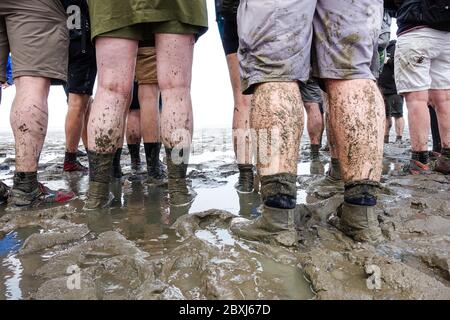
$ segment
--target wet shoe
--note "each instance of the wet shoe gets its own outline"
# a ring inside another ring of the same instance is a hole
[[[21,190],[17,189],[12,189],[8,201],[8,209],[14,210],[21,209],[25,209],[38,206],[44,204],[63,204],[75,198],[76,195],[70,191],[69,192],[60,190],[56,191],[52,190],[40,183],[37,189],[30,193],[27,193]]]
[[[449,175],[450,173],[450,158],[445,156],[440,156],[437,161],[434,171],[442,173],[446,175]]]
[[[419,161],[414,160],[410,160],[410,162],[409,163],[404,165],[401,171],[405,174],[417,175],[424,174],[430,174],[432,173],[429,165],[428,164],[424,164]]]
[[[154,167],[155,166],[148,166],[147,173],[148,173],[147,184],[153,186],[166,186],[168,183],[168,176],[166,167],[165,167],[161,161],[160,160],[158,166]]]
[[[312,160],[310,164],[310,174],[319,175],[323,175],[324,173],[324,167],[323,163],[319,160]]]
[[[114,196],[109,190],[109,183],[102,183],[91,181],[89,184],[88,196],[84,206],[84,210],[89,210],[102,209],[107,207],[113,202]]]
[[[2,182],[0,182],[0,204],[3,204],[7,202],[8,197],[10,193],[11,188]]]
[[[86,173],[88,172],[88,168],[82,165],[79,161],[73,162],[69,162],[65,161],[63,171],[66,172],[79,172]]]
[[[268,243],[275,245],[281,245],[287,247],[293,247],[297,245],[298,239],[298,235],[295,226],[295,209],[280,209],[269,207],[264,205],[261,216],[253,220],[237,218],[232,221],[230,228],[231,232],[235,235],[246,240],[257,241]]]
[[[328,222],[348,236],[359,242],[366,242],[376,244],[383,242],[384,240],[378,220],[375,211],[375,207],[371,206],[364,206],[349,204],[344,202],[337,208],[337,216],[331,216]]]
[[[239,169],[239,177],[238,181],[234,186],[236,190],[240,193],[252,193],[254,190],[254,178],[253,165],[238,165]]]

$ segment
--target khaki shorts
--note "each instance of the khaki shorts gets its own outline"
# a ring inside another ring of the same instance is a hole
[[[242,86],[244,93],[252,93],[254,85],[265,82],[282,81],[307,81],[310,77],[312,62],[314,76],[323,79],[375,79],[372,69],[378,58],[375,54],[383,16],[383,0],[241,0],[237,15],[240,46],[238,53],[241,66]]]
[[[206,0],[189,0],[189,5],[185,4],[187,0],[88,0],[89,5],[92,29],[91,36],[93,40],[97,36],[104,36],[122,38],[143,41],[157,33],[194,34],[197,38],[207,30],[208,22]]]
[[[398,93],[404,93],[434,89],[439,90],[450,89],[450,32],[440,31],[429,28],[422,28],[405,33],[398,37],[394,63],[396,84]]]
[[[0,83],[5,81],[7,55],[11,52],[13,65],[13,77],[28,76],[51,78],[55,84],[67,81],[69,37],[66,21],[67,16],[60,0],[0,0]]]
[[[139,85],[148,84],[158,84],[157,74],[156,55],[156,51],[154,47],[140,47],[138,50],[135,75],[137,81]]]

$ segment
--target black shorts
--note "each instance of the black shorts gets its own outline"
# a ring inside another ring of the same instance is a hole
[[[237,53],[237,51],[239,47],[239,41],[237,29],[237,23],[236,19],[224,19],[223,22],[223,36],[221,37],[222,41],[222,44],[226,55],[233,54]]]
[[[130,106],[130,110],[140,110],[140,107],[138,95],[138,90],[139,86],[137,82],[134,82],[133,92],[133,96],[132,101]]]
[[[403,117],[403,106],[404,100],[402,96],[396,94],[393,94],[389,95],[384,95],[385,109],[387,119],[388,118],[393,117],[398,118]]]
[[[70,43],[69,54],[68,81],[65,89],[67,93],[92,95],[95,81],[97,74],[97,70],[95,48],[92,42],[88,39],[83,43],[83,39],[80,38],[76,39],[71,39]]]

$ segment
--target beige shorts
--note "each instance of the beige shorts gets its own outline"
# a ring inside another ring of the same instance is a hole
[[[422,28],[405,33],[398,37],[395,58],[395,77],[398,94],[403,93],[435,89],[437,90],[450,89],[450,32],[440,31],[429,28]]]
[[[66,21],[67,17],[61,1],[57,0],[0,0],[0,82],[5,82],[6,64],[8,55],[11,51],[13,66],[13,77],[28,76],[45,77],[53,80],[53,83],[67,82],[69,35]]]
[[[158,84],[157,74],[156,55],[156,51],[154,47],[140,47],[138,50],[135,75],[137,81],[139,85],[146,84]]]

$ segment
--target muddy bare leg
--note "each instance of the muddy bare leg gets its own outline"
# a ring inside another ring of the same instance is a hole
[[[233,146],[240,174],[236,189],[241,192],[252,192],[254,188],[253,184],[254,182],[254,169],[252,163],[252,150],[250,124],[250,115],[251,95],[243,95],[241,91],[241,84],[239,70],[239,63],[237,58],[237,54],[229,54],[227,57],[228,68],[233,92],[234,101],[233,124]]]
[[[319,159],[319,155],[321,140],[323,129],[323,118],[320,109],[319,104],[314,102],[305,102],[304,104],[307,115],[307,128],[311,146],[311,159],[314,160]]]
[[[192,104],[190,91],[192,74],[192,64],[194,44],[194,36],[190,34],[156,34],[157,67],[158,81],[161,92],[163,107],[161,115],[161,131],[162,141],[166,149],[169,175],[169,192],[172,205],[186,205],[193,201],[194,195],[188,188],[186,182],[186,176],[193,131],[193,121]]]
[[[114,154],[117,148],[122,147],[123,143],[125,113],[130,102],[132,86],[138,46],[136,41],[124,39],[106,38],[99,37],[96,42],[98,73],[98,88],[90,113],[88,129],[88,139],[90,174],[90,182],[88,198],[86,209],[100,208],[108,204],[109,198],[109,185]]]
[[[430,90],[430,95],[435,107],[438,122],[439,132],[441,143],[441,151],[442,155],[439,159],[435,169],[437,171],[446,174],[450,174],[450,90]]]
[[[371,80],[327,80],[326,84],[329,97],[329,106],[331,126],[335,139],[342,177],[345,183],[344,202],[338,211],[340,218],[340,229],[358,241],[379,242],[382,238],[381,233],[375,212],[376,196],[382,169],[383,143],[383,135],[385,128],[385,113],[383,99],[375,83]]]

